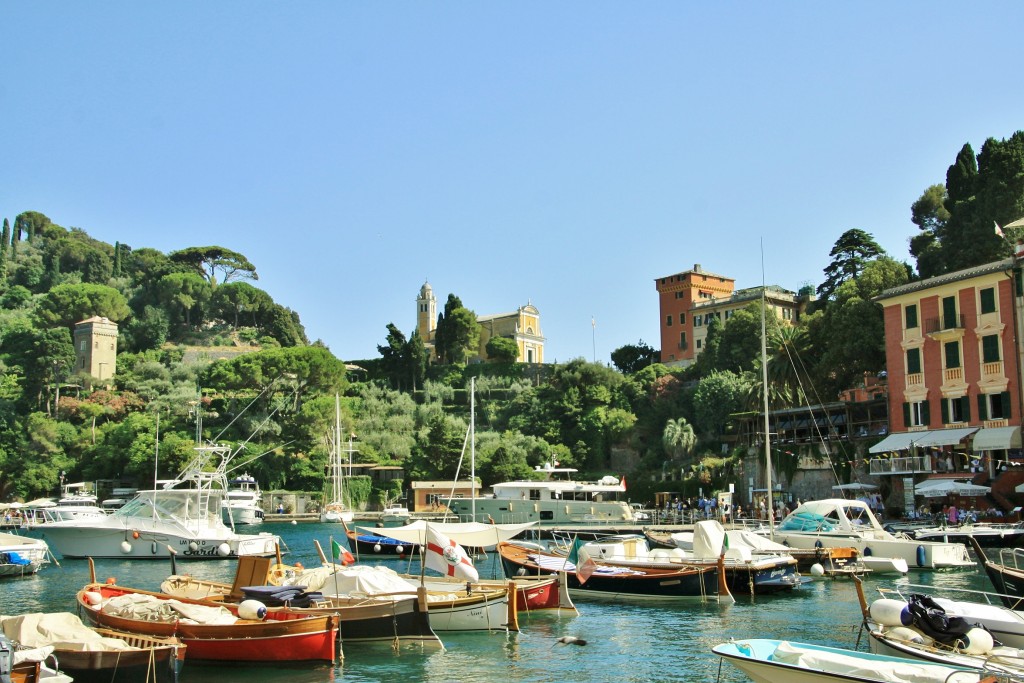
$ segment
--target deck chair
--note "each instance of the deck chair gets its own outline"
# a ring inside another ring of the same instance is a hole
[[[244,596],[243,587],[266,585],[273,558],[253,556],[243,556],[238,558],[238,566],[229,596],[232,601],[241,600]]]

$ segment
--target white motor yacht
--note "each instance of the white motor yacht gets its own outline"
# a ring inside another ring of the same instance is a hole
[[[264,521],[264,512],[262,508],[260,487],[253,476],[247,474],[243,474],[229,481],[229,487],[222,503],[222,511],[225,525],[246,525],[259,524]]]
[[[910,568],[938,569],[975,567],[964,544],[921,540],[893,535],[882,527],[865,502],[859,500],[825,499],[805,502],[782,520],[773,532],[774,540],[795,548],[834,547],[854,547],[866,561],[873,557],[904,559]]]
[[[82,519],[45,524],[41,529],[53,548],[66,557],[155,559],[170,557],[171,549],[182,558],[214,559],[247,555],[274,555],[281,538],[269,533],[239,534],[224,524],[222,517],[223,492],[228,488],[225,473],[232,454],[228,446],[197,446],[195,456],[181,475],[161,488],[138,492],[132,500],[112,514],[94,519]]]

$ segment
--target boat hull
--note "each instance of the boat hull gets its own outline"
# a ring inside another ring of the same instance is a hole
[[[912,540],[863,538],[855,535],[819,533],[785,532],[776,531],[774,535],[775,539],[792,547],[804,549],[846,547],[853,547],[862,557],[873,556],[905,560],[909,568],[931,569],[956,568],[971,568],[977,566],[969,557],[966,547],[962,544]]]
[[[220,559],[251,555],[270,556],[276,554],[278,537],[270,534],[246,535],[214,530],[191,533],[179,529],[176,533],[163,528],[151,527],[143,521],[129,528],[108,525],[99,526],[74,522],[49,524],[43,527],[43,535],[64,558],[167,559],[172,555],[168,547],[174,549],[178,559]]]
[[[756,683],[878,683],[898,679],[875,673],[881,669],[905,673],[897,680],[914,680],[920,683],[954,683],[978,680],[976,674],[966,671],[962,677],[958,674],[962,669],[946,666],[913,662],[901,657],[875,654],[807,644],[790,644],[772,640],[750,639],[721,644],[712,648],[712,652],[730,663]],[[793,645],[817,658],[819,662],[815,667],[787,662],[775,657],[773,653],[783,644]]]
[[[1024,527],[1014,525],[1010,527],[998,528],[973,529],[966,527],[958,527],[922,529],[914,530],[913,535],[915,539],[953,543],[969,544],[973,538],[981,547],[990,548],[1005,548],[1020,547],[1024,542]]]
[[[82,683],[134,683],[138,681],[153,680],[154,671],[158,682],[177,682],[184,659],[187,646],[176,639],[157,639],[135,634],[102,629],[97,629],[102,636],[122,639],[137,649],[113,651],[91,651],[56,649],[54,653],[61,669],[73,677],[74,681]]]
[[[418,598],[411,596],[396,600],[376,600],[372,598],[338,597],[324,598],[329,607],[308,609],[309,612],[335,613],[340,617],[339,632],[342,644],[359,643],[363,644],[380,643],[391,645],[417,645],[442,647],[441,641],[432,629],[428,612],[420,603]]]
[[[270,611],[264,621],[238,619],[234,624],[221,625],[189,624],[179,620],[170,622],[143,620],[123,617],[106,613],[91,604],[85,594],[89,592],[99,592],[104,599],[131,593],[154,596],[167,600],[167,596],[113,585],[90,584],[78,593],[79,614],[83,620],[95,626],[159,637],[177,637],[187,645],[186,658],[192,660],[227,661],[238,662],[335,661],[337,656],[336,640],[339,619],[337,615],[305,615],[299,612],[279,610]],[[199,601],[188,601],[197,604],[216,605]],[[237,608],[230,605],[222,605],[235,612]]]
[[[718,595],[718,577],[716,568],[642,569],[631,570],[623,568],[621,573],[594,573],[581,583],[574,566],[563,557],[510,543],[501,543],[497,545],[506,576],[518,577],[556,574],[560,571],[565,571],[568,589],[572,595],[605,600],[629,599],[634,600],[676,600],[705,599]],[[531,556],[542,558],[541,562],[534,560]],[[599,564],[599,568],[609,565]]]
[[[28,576],[37,572],[41,567],[49,562],[49,553],[47,544],[41,540],[3,533],[0,537],[0,577],[15,577]]]

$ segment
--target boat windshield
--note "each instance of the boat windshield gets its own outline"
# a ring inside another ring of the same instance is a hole
[[[197,490],[172,490],[140,492],[134,499],[115,512],[115,516],[123,518],[146,518],[180,522],[193,521],[204,518],[211,520],[220,518],[221,495],[218,491],[201,492]]]

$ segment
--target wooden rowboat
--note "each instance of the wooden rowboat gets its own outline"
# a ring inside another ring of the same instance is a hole
[[[99,683],[133,683],[139,680],[162,681],[176,681],[185,656],[186,645],[176,638],[155,637],[100,628],[88,628],[76,615],[65,612],[52,613],[32,613],[18,616],[4,617],[0,621],[3,635],[18,644],[20,649],[44,648],[51,647],[61,670],[73,676],[75,681],[95,681]]]
[[[635,569],[596,564],[594,573],[581,582],[576,566],[565,558],[528,544],[501,542],[497,547],[506,576],[516,577],[550,575],[565,572],[570,593],[594,598],[651,600],[704,599],[720,596],[733,600],[726,586],[719,581],[720,567],[682,567],[674,569]]]
[[[169,595],[111,584],[103,584],[92,582],[77,593],[79,613],[83,620],[95,626],[156,637],[177,637],[187,645],[186,657],[190,660],[204,660],[246,662],[263,662],[336,661],[338,654],[337,639],[340,618],[335,614],[311,615],[287,608],[267,609],[264,620],[239,617],[240,606],[209,601],[180,598],[176,599]],[[189,623],[173,616],[159,621],[111,613],[103,609],[113,598],[121,598],[125,601],[146,601],[161,609],[170,610],[178,605],[223,609],[229,614],[231,623],[213,624]]]

